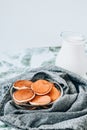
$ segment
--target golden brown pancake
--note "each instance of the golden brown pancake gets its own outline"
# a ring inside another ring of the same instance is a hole
[[[39,79],[41,80],[38,80],[31,84],[31,89],[38,95],[44,95],[50,92],[52,88],[53,84],[45,80]]]
[[[51,90],[47,95],[50,96],[52,102],[58,99],[61,95],[61,91],[59,90],[54,86],[53,86]]]
[[[28,102],[29,101],[35,97],[35,93],[30,89],[21,89],[23,90],[18,90],[13,93],[13,98],[15,102],[20,103]]]
[[[51,98],[47,95],[42,96],[38,95],[37,95],[33,98],[35,99],[33,99],[29,102],[32,106],[33,105],[39,106],[49,104],[51,102]]]
[[[13,84],[13,86],[14,88],[19,90],[22,89],[31,88],[32,81],[26,80],[19,80],[17,81]]]

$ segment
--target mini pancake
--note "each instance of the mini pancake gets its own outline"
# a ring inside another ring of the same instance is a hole
[[[14,100],[15,104],[19,105],[23,105],[23,102],[18,102]]]
[[[18,90],[23,89],[30,88],[32,83],[32,81],[26,80],[20,80],[16,81],[13,85],[14,88]]]
[[[18,103],[22,103],[27,102],[31,100],[35,97],[35,93],[30,89],[21,89],[23,90],[18,90],[13,93],[13,98],[16,104],[17,103],[18,105]]]
[[[32,99],[29,103],[32,105],[40,106],[48,104],[51,102],[51,98],[47,95],[42,96],[38,95],[36,95],[34,99]]]
[[[50,96],[52,102],[58,99],[61,95],[61,91],[59,90],[54,86],[53,86],[51,90],[47,95]]]
[[[53,84],[48,81],[40,79],[41,80],[38,80],[31,84],[31,89],[38,95],[44,95],[50,92],[53,86]]]

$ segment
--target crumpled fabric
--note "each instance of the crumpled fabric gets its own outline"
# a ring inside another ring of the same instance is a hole
[[[7,81],[3,83],[1,83],[2,87],[8,85],[9,85],[9,88],[0,105],[0,120],[9,125],[16,128],[23,130],[41,129],[45,130],[49,129],[66,130],[87,130],[87,81],[81,77],[71,72],[65,70],[61,68],[54,66],[49,66],[45,67],[42,67],[30,70],[27,70],[27,72]],[[12,86],[13,82],[20,79],[26,79],[34,81],[40,79],[46,79],[57,84],[60,84],[63,90],[63,96],[50,107],[46,108],[48,109],[29,110],[25,110],[21,108],[18,109],[12,102],[13,102],[10,95],[10,89]]]

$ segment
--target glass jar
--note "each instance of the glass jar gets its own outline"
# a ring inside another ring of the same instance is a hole
[[[79,75],[85,77],[86,75],[87,69],[86,65],[87,67],[87,58],[85,52],[85,37],[82,35],[78,33],[72,32],[62,32],[60,35],[62,39],[62,46],[59,53],[58,54],[56,58],[56,66],[58,66],[70,71],[75,73]]]

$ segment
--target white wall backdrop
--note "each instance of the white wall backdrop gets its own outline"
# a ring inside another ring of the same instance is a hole
[[[73,31],[80,32],[85,35],[87,36],[87,0],[0,0],[0,50],[11,49],[15,48],[18,49],[30,47],[43,46],[53,46],[58,45],[59,41],[58,42],[60,32],[63,31]]]

